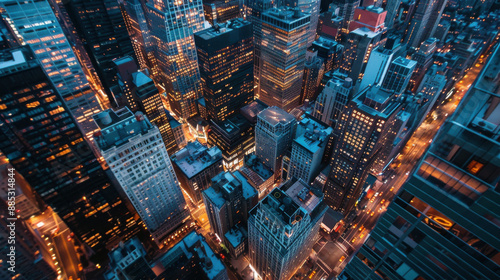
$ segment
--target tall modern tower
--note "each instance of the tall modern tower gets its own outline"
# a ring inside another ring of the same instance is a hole
[[[164,145],[159,129],[151,124],[141,112],[132,113],[127,107],[116,111],[109,109],[93,117],[95,121],[101,130],[95,138],[103,156],[124,192],[127,196],[151,233],[154,240],[160,247],[164,237],[179,225],[188,217],[188,210],[172,165]]]
[[[79,32],[84,38],[84,45],[91,58],[95,68],[107,90],[113,85],[117,84],[116,75],[114,71],[113,59],[129,55],[134,57],[134,51],[131,42],[118,1],[114,0],[70,0],[67,5],[69,13]]]
[[[326,84],[323,90],[319,95],[315,103],[312,115],[323,122],[335,128],[335,126],[340,117],[342,112],[346,107],[350,99],[352,87],[352,79],[343,74],[338,72],[334,72],[332,78]]]
[[[379,87],[371,86],[360,92],[348,105],[342,112],[334,131],[337,137],[331,160],[332,169],[325,187],[325,202],[335,210],[347,214],[352,208],[361,193],[363,182],[370,172],[377,175],[382,171],[391,150],[398,129],[395,124],[396,116],[401,107],[401,103],[394,99],[394,93],[383,90]]]
[[[263,280],[287,280],[291,278],[299,267],[307,258],[311,252],[313,246],[317,240],[320,225],[327,208],[322,201],[322,194],[301,180],[291,179],[274,189],[249,212],[248,231],[249,253],[250,262]]]
[[[67,106],[45,73],[42,65],[27,45],[21,49],[4,50],[0,54],[0,88],[2,88],[2,99],[0,103],[0,149],[14,167],[26,180],[36,192],[39,204],[43,210],[48,205],[57,213],[77,236],[97,253],[101,253],[107,248],[115,246],[121,239],[125,239],[138,232],[138,227],[134,219],[101,167],[78,127]]]
[[[295,132],[296,121],[294,117],[278,107],[268,107],[257,115],[257,123],[255,131],[255,136],[256,156],[268,167],[275,173],[275,179],[278,179],[281,173],[281,163],[283,155],[288,148],[290,148]]]
[[[277,106],[288,111],[299,105],[303,75],[307,46],[308,26],[310,22],[310,16],[302,13],[298,9],[280,8],[272,8],[262,14],[262,30],[263,34],[261,50],[262,64],[260,84],[260,91],[257,97],[269,106]]]
[[[378,279],[380,274],[392,279],[431,279],[496,279],[500,277],[500,242],[498,216],[500,205],[499,183],[500,179],[500,164],[497,158],[500,150],[499,135],[500,128],[497,114],[500,110],[498,67],[500,63],[500,51],[498,46],[480,74],[460,103],[452,116],[448,118],[415,168],[413,172],[357,254],[346,267],[344,274],[349,279]]]
[[[243,0],[204,0],[203,3],[204,11],[205,15],[205,19],[212,25],[217,24],[215,23],[221,24],[233,19],[238,18],[242,16],[243,8]]]
[[[263,12],[269,9],[273,6],[273,0],[244,0],[244,10],[245,16],[248,21],[252,22],[253,26],[254,50],[254,88],[256,97],[259,97],[260,87],[260,82],[262,63],[261,49],[262,41],[262,19],[261,17]]]
[[[333,0],[333,4],[337,6],[339,9],[339,16],[343,17],[342,27],[344,30],[348,30],[350,22],[353,20],[354,16],[355,9],[360,6],[360,0]]]
[[[406,33],[405,43],[410,47],[417,48],[426,39],[425,35],[431,32],[427,29],[430,29],[434,28],[430,24],[429,20],[431,16],[435,11],[435,7],[440,0],[420,0],[417,5],[415,12],[412,17]],[[439,21],[435,24],[437,25]]]
[[[253,42],[252,25],[250,22],[240,19],[233,19],[226,23],[203,30],[195,34],[195,41],[198,53],[198,58],[200,71],[207,114],[207,118],[211,119],[217,122],[223,121],[230,116],[240,111],[238,110],[253,101],[254,92],[253,71]]]
[[[196,49],[194,39],[194,33],[203,29],[204,23],[204,14],[201,0],[185,1],[155,0],[147,0],[147,16],[151,38],[154,45],[156,62],[158,66],[158,82],[164,86],[170,105],[172,111],[178,118],[187,119],[197,114],[197,110],[195,101],[201,96],[201,83]]]
[[[318,24],[321,5],[321,0],[278,0],[276,1],[279,5],[280,1],[282,5],[292,8],[298,8],[302,12],[310,15],[310,22],[308,32],[307,30],[308,36],[308,46],[310,46],[315,39],[316,41],[316,32]]]
[[[382,88],[388,91],[392,91],[398,94],[404,92],[410,81],[410,79],[416,66],[417,62],[412,60],[407,59],[403,57],[398,57],[390,63],[387,73],[382,83]]]
[[[2,0],[0,4],[5,11],[5,15],[8,19],[7,21],[17,36],[17,40],[22,44],[26,44],[30,46],[54,85],[78,123],[80,127],[90,140],[92,137],[92,133],[97,129],[91,118],[92,115],[101,111],[101,107],[94,93],[90,87],[86,77],[79,62],[72,49],[49,3],[45,0],[41,1],[29,0]]]
[[[359,87],[361,90],[371,85],[380,85],[384,79],[386,75],[394,53],[392,50],[388,49],[379,46],[372,50],[365,69],[370,69],[364,73],[362,80]]]
[[[324,70],[324,66],[323,59],[318,57],[318,51],[314,47],[310,47],[307,51],[306,56],[306,60],[304,69],[304,73],[302,85],[302,90],[300,104],[303,104],[305,100],[315,100],[317,95],[317,90],[323,76]]]

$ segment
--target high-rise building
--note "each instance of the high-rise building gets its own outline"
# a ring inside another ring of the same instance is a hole
[[[295,178],[303,180],[307,184],[311,183],[321,170],[322,159],[329,139],[333,131],[332,127],[308,115],[307,115],[298,122],[296,130],[296,136],[292,144],[290,160],[290,165],[288,173],[288,178]]]
[[[5,12],[4,16],[8,18],[7,22],[17,37],[18,41],[31,47],[36,57],[41,63],[42,66],[59,93],[63,98],[67,106],[88,139],[91,139],[93,132],[97,129],[91,118],[92,115],[101,111],[101,107],[94,93],[90,87],[85,75],[50,5],[46,0],[40,1],[30,0],[26,1],[22,0],[7,0],[0,3]]]
[[[340,14],[340,10],[338,6],[330,3],[328,10],[320,14],[317,29],[318,29],[317,34],[322,37],[328,38],[334,40],[340,40],[341,36],[348,30],[342,29],[343,25],[343,18]]]
[[[497,222],[500,197],[498,190],[500,175],[500,165],[495,158],[500,148],[498,137],[499,126],[495,113],[500,110],[498,92],[500,82],[498,78],[498,65],[500,65],[500,51],[497,46],[476,80],[463,98],[452,116],[448,117],[429,147],[416,165],[414,170],[357,254],[345,268],[344,275],[351,279],[380,279],[380,274],[392,279],[495,279],[500,277],[500,237],[496,233],[500,231],[500,227]]]
[[[223,171],[222,158],[221,150],[216,146],[209,148],[197,141],[190,142],[182,149],[173,155],[171,157],[176,172],[182,187],[188,192],[193,203],[197,205],[202,202],[202,191],[206,189],[210,186],[213,177]]]
[[[325,73],[329,71],[335,70],[339,68],[342,60],[342,54],[344,49],[343,45],[339,44],[335,40],[325,37],[321,36],[315,41],[314,41],[310,49],[317,50],[318,54],[317,56],[323,60],[324,68]]]
[[[163,255],[159,257],[158,261],[153,266],[159,268],[161,273],[157,278],[160,279],[169,279],[190,280],[194,279],[219,280],[229,280],[226,268],[222,262],[208,244],[203,236],[195,232],[191,232]]]
[[[221,122],[215,122],[211,119],[211,129],[208,134],[208,145],[219,147],[222,153],[224,170],[231,170],[231,171],[243,166],[245,156],[254,152],[255,150],[255,140],[254,125],[239,113]]]
[[[77,236],[97,253],[102,253],[104,249],[138,232],[138,227],[132,215],[104,172],[78,127],[67,106],[56,88],[46,74],[43,65],[27,47],[1,51],[0,70],[0,87],[3,93],[0,105],[0,149],[14,167],[26,180],[36,192],[40,208],[45,209],[48,204],[64,221]]]
[[[332,79],[329,80],[323,90],[319,95],[314,105],[312,116],[333,127],[335,127],[336,123],[339,119],[342,112],[346,107],[350,99],[352,87],[352,79],[339,72],[334,72]]]
[[[280,177],[281,169],[281,160],[285,151],[290,148],[294,137],[296,122],[294,117],[278,107],[273,106],[261,111],[257,117],[257,124],[255,130],[255,152],[257,157],[268,167],[274,172],[276,180]]]
[[[352,31],[358,28],[365,27],[369,29],[374,32],[381,32],[385,30],[385,20],[387,12],[383,8],[379,7],[371,6],[365,6],[363,7],[359,7],[355,9],[353,21],[349,24],[349,30]]]
[[[301,180],[292,179],[285,182],[279,187],[274,189],[250,211],[248,225],[249,258],[251,264],[263,280],[287,280],[291,278],[299,267],[308,257],[316,241],[321,223],[327,208],[322,201],[323,195]]]
[[[413,90],[415,92],[419,86],[426,72],[429,68],[433,62],[433,55],[437,48],[437,39],[433,38],[429,38],[421,44],[417,52],[413,54],[412,59],[417,62],[413,75],[410,82]]]
[[[273,7],[273,0],[244,0],[244,9],[246,20],[252,22],[253,26],[254,52],[254,88],[256,97],[259,97],[260,87],[260,82],[262,63],[261,49],[262,43],[262,19],[261,17],[263,12]]]
[[[203,93],[207,114],[207,118],[217,122],[223,121],[230,116],[239,112],[239,109],[253,101],[254,92],[253,85],[253,46],[252,25],[250,22],[240,19],[234,19],[224,24],[219,24],[196,33],[194,37],[198,54],[198,58],[200,73],[202,81]]]
[[[415,12],[411,18],[410,24],[408,27],[406,35],[405,42],[409,47],[417,48],[421,43],[427,39],[426,34],[429,33],[428,29],[432,29],[434,27],[429,25],[430,21],[429,20],[431,16],[434,12],[437,3],[444,0],[420,0],[416,6]],[[437,25],[439,21],[435,23]]]
[[[433,64],[427,71],[422,80],[422,82],[416,92],[417,97],[420,97],[424,103],[422,108],[419,114],[416,119],[417,123],[415,125],[417,128],[425,119],[425,118],[441,96],[441,94],[447,83],[447,79],[446,75],[447,71],[447,63],[440,66]]]
[[[390,64],[392,60],[394,53],[392,50],[378,46],[372,52],[369,57],[366,67],[366,69],[370,69],[364,73],[363,78],[359,86],[361,90],[371,85],[380,85],[384,79],[387,72]]]
[[[397,94],[402,93],[405,91],[410,81],[410,79],[417,64],[417,61],[407,59],[402,57],[396,57],[390,64],[386,75],[382,83],[381,88],[386,90],[391,91]]]
[[[133,74],[139,70],[137,64],[132,57],[128,56],[125,57],[113,59],[115,70],[117,76],[117,80],[118,88],[112,88],[113,102],[118,108],[126,106],[133,112],[137,111],[138,107],[133,93],[134,89],[133,80]]]
[[[158,68],[157,78],[156,79],[165,89],[170,105],[172,111],[179,119],[187,119],[197,114],[196,101],[201,96],[201,83],[196,49],[193,34],[203,29],[204,25],[204,14],[201,0],[197,0],[180,2],[163,0],[147,0],[146,6],[149,31],[154,48],[155,57]]]
[[[138,279],[154,279],[156,276],[146,259],[147,255],[144,247],[138,239],[135,237],[125,242],[121,242],[118,246],[108,253],[109,261],[109,269],[104,276],[106,280],[114,280],[123,279],[127,280]]]
[[[243,6],[241,0],[204,0],[203,3],[205,18],[213,27],[216,24],[221,24],[233,19],[238,18],[242,16]]]
[[[385,8],[387,12],[386,18],[385,21],[385,25],[388,29],[392,29],[394,24],[394,22],[398,13],[401,0],[387,0],[387,3]]]
[[[300,102],[300,97],[307,46],[308,34],[308,28],[310,21],[310,16],[302,13],[298,9],[280,8],[272,8],[262,14],[262,39],[261,54],[262,64],[260,82],[260,91],[257,97],[269,106],[277,106],[288,111],[298,106]]]
[[[309,28],[307,32],[308,34],[307,45],[310,46],[315,39],[316,41],[316,32],[319,18],[321,1],[319,0],[278,0],[276,2],[288,7],[293,8],[298,8],[302,13],[310,15],[310,21]]]
[[[385,43],[381,38],[382,32],[374,32],[365,27],[361,27],[349,33],[347,39],[342,64],[340,68],[342,72],[347,73],[354,83],[357,83],[358,79],[362,79],[365,71],[367,62],[370,54],[374,48]]]
[[[105,89],[109,91],[109,88],[117,83],[116,74],[114,71],[113,59],[126,56],[134,56],[134,52],[130,38],[126,28],[120,5],[117,0],[69,0],[66,5],[69,15],[74,23],[78,33],[82,35],[84,39],[84,46],[92,61],[101,81],[105,85]]]
[[[247,181],[239,171],[233,172],[222,172],[211,179],[212,182],[210,187],[203,191],[203,199],[209,222],[213,232],[221,239],[228,248],[232,247],[235,248],[233,257],[237,258],[246,248],[246,233],[248,213],[258,202],[258,192]],[[241,238],[232,239],[233,236],[237,237],[241,234]],[[229,233],[229,239],[224,237]],[[238,250],[240,246],[242,250]]]
[[[132,113],[127,107],[116,111],[109,109],[93,117],[101,131],[94,137],[102,155],[116,178],[119,184],[150,232],[156,244],[161,245],[164,237],[183,222],[189,215],[186,204],[171,162],[163,143],[159,129],[151,124],[147,118],[140,112]]]
[[[339,14],[343,19],[342,28],[347,31],[349,28],[350,23],[351,23],[354,18],[354,13],[356,9],[357,8],[358,8],[360,4],[360,0],[333,0],[333,4],[337,6],[339,9]]]
[[[337,137],[331,160],[332,169],[325,187],[325,202],[336,211],[346,214],[351,210],[362,191],[363,183],[369,172],[379,174],[384,168],[398,130],[395,124],[396,116],[401,107],[401,103],[394,99],[394,93],[383,90],[379,87],[371,86],[360,92],[348,105],[342,112],[334,131]]]
[[[302,90],[300,104],[303,104],[305,100],[315,100],[317,95],[317,91],[318,87],[323,75],[324,71],[324,67],[323,60],[318,57],[318,51],[311,47],[307,51],[306,56],[306,60],[304,69],[304,73],[302,86]]]
[[[260,161],[258,157],[253,154],[246,156],[245,159],[244,166],[239,169],[240,172],[254,188],[258,191],[259,195],[259,199],[263,198],[272,188],[274,184],[274,173]]]

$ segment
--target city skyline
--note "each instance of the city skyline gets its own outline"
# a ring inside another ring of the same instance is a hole
[[[500,194],[500,62],[500,1],[494,0],[77,0],[0,0],[0,229],[0,279],[85,280],[365,280],[500,279]]]

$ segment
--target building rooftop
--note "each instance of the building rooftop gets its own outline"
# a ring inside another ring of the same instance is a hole
[[[245,200],[258,195],[258,192],[248,183],[246,178],[238,171],[231,172],[222,172],[218,174],[212,178],[212,186],[207,189],[203,191],[206,197],[215,205],[220,208],[225,204],[229,195],[236,191],[242,190],[241,191]]]
[[[232,227],[226,234],[225,232],[225,237],[229,242],[231,244],[233,248],[236,248],[242,243],[246,241],[248,233],[247,232],[244,228],[240,227]]]
[[[296,137],[294,142],[300,145],[311,152],[311,153],[315,153],[321,148],[325,145],[333,131],[333,128],[309,115],[305,115],[298,123],[296,133]]]
[[[139,71],[132,74],[133,79],[133,83],[134,83],[136,87],[139,87],[149,83],[152,83],[153,81],[150,77],[141,71]]]
[[[5,70],[8,68],[20,65],[27,62],[24,54],[22,50],[20,49],[15,49],[11,50],[6,50],[1,52],[0,55],[0,70]]]
[[[278,124],[286,124],[295,120],[294,116],[293,116],[282,109],[278,107],[275,106],[264,109],[258,116],[258,118],[259,118],[273,126],[275,126]]]
[[[256,155],[252,154],[245,157],[245,164],[244,166],[257,174],[261,179],[265,181],[274,175],[274,173],[261,162]],[[242,172],[244,172],[243,169]]]
[[[238,43],[244,39],[252,37],[252,25],[250,22],[240,18],[236,18],[221,24],[216,23],[212,26],[195,33],[195,39],[196,47],[202,49],[206,52],[211,53],[231,45]]]
[[[240,109],[240,113],[252,123],[254,124],[256,123],[258,114],[268,107],[268,105],[257,99],[245,106]]]
[[[171,158],[173,163],[183,172],[185,176],[189,179],[193,177],[201,172],[205,169],[221,160],[222,160],[222,154],[220,149],[216,146],[209,148],[197,140],[193,142],[190,142],[181,150],[174,154]]]
[[[242,184],[243,197],[246,199],[248,199],[258,195],[258,193],[256,189],[250,184],[240,171],[239,172],[238,170],[233,172],[233,176],[235,176]]]
[[[407,59],[401,56],[400,56],[395,59],[395,60],[390,63],[393,63],[402,66],[406,68],[413,68],[416,66],[417,62],[413,60]]]
[[[273,18],[275,20],[274,22],[278,21],[289,24],[292,24],[299,21],[300,20],[305,19],[309,19],[311,15],[304,13],[302,13],[298,8],[280,7],[275,7],[263,12],[262,17],[263,15],[263,20],[265,20],[269,21],[269,18]],[[305,21],[304,24],[306,23]]]
[[[379,32],[374,32],[369,29],[366,27],[363,27],[356,29],[350,32],[350,33],[358,35],[363,37],[364,36],[365,36],[371,39],[372,38],[374,38],[380,34]]]

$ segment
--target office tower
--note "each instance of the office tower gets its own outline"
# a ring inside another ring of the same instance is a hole
[[[198,59],[207,116],[207,120],[210,119],[219,122],[238,112],[240,108],[250,103],[253,99],[254,94],[253,84],[253,48],[252,25],[251,23],[242,19],[234,19],[224,24],[219,24],[196,33],[194,37],[198,54]]]
[[[298,122],[296,132],[296,136],[292,144],[289,173],[287,178],[295,178],[303,180],[307,184],[311,183],[321,170],[322,159],[329,139],[333,131],[331,127],[324,123],[308,115],[307,115]]]
[[[201,90],[200,75],[198,65],[198,61],[193,34],[204,28],[204,18],[202,1],[198,0],[179,2],[163,0],[147,0],[146,6],[149,31],[154,48],[155,57],[158,68],[157,80],[165,89],[172,112],[179,118],[185,120],[197,114],[196,101],[201,96]],[[179,20],[173,20],[179,17]]]
[[[343,110],[335,128],[334,134],[337,135],[334,151],[331,158],[332,169],[325,187],[325,201],[331,208],[344,214],[349,213],[362,191],[364,181],[369,172],[373,174],[379,174],[385,166],[393,144],[398,128],[395,124],[396,116],[401,107],[401,103],[394,99],[394,93],[383,90],[379,87],[372,86],[363,90],[348,104],[347,108]]]
[[[315,41],[314,41],[310,49],[317,50],[319,59],[320,57],[323,61],[325,73],[339,68],[342,61],[342,55],[344,50],[344,46],[338,43],[334,40],[326,37],[321,36]]]
[[[245,156],[244,162],[244,166],[239,169],[240,173],[246,178],[248,183],[258,191],[259,195],[259,199],[263,198],[272,188],[274,184],[274,173],[260,161],[258,157],[253,154]]]
[[[113,99],[114,104],[119,108],[125,106],[126,106],[133,112],[137,111],[138,107],[133,93],[134,89],[133,82],[133,74],[139,70],[137,64],[131,56],[125,56],[127,57],[117,58],[113,59],[114,69],[117,76],[118,88],[112,89]]]
[[[31,279],[50,280],[58,278],[55,268],[52,263],[49,264],[43,257],[36,239],[32,234],[20,220],[16,221],[14,227],[12,227],[12,221],[7,210],[8,208],[7,200],[0,199],[0,244],[3,244],[0,248],[0,262],[3,264],[0,267],[0,279]],[[8,177],[3,178],[6,182]],[[13,239],[15,243],[11,243]]]
[[[188,192],[193,203],[197,205],[202,202],[202,196],[201,192],[209,187],[211,183],[211,178],[223,171],[222,158],[221,150],[216,146],[209,148],[196,140],[196,141],[188,143],[184,148],[173,155],[171,157],[173,164],[182,187]]]
[[[258,192],[250,185],[239,171],[232,172],[222,172],[212,178],[212,182],[210,187],[202,192],[205,207],[212,231],[219,237],[228,248],[233,248],[233,257],[237,258],[246,248],[246,231],[248,216],[248,212],[258,203]]]
[[[310,21],[309,28],[307,32],[308,34],[307,44],[309,47],[316,38],[316,32],[319,18],[321,1],[319,0],[278,0],[277,3],[281,2],[281,5],[286,6],[292,8],[298,8],[302,13],[310,15]]]
[[[302,86],[302,90],[300,104],[303,104],[305,100],[316,100],[316,95],[317,89],[322,78],[324,70],[323,60],[318,57],[318,51],[311,47],[306,51],[306,60],[304,68],[304,72]]]
[[[285,182],[278,188],[274,189],[250,211],[248,225],[249,258],[252,265],[262,279],[285,280],[290,279],[303,262],[307,259],[316,241],[321,222],[326,211],[322,194],[300,180],[293,179]]]
[[[131,42],[118,1],[114,0],[70,0],[66,5],[70,16],[79,34],[83,35],[85,49],[90,56],[96,70],[107,91],[111,86],[116,84],[116,75],[112,61],[115,58],[126,56],[134,56],[134,51]]]
[[[388,49],[381,46],[377,46],[372,52],[369,57],[366,67],[367,70],[364,75],[359,87],[361,90],[371,85],[380,85],[384,79],[387,72],[394,53],[391,49]]]
[[[294,137],[296,121],[294,117],[278,107],[273,106],[261,111],[257,117],[257,124],[255,130],[255,143],[256,155],[266,166],[270,168],[275,175],[276,180],[280,177],[281,169],[281,160],[284,153],[290,147]]]
[[[139,110],[143,112],[151,122],[159,128],[163,141],[168,153],[171,154],[178,150],[174,134],[171,127],[167,114],[168,113],[164,108],[160,94],[152,79],[147,75],[147,71],[139,71],[132,74],[132,84],[134,88],[134,92],[133,93]]]
[[[349,30],[352,31],[358,28],[365,27],[374,32],[380,32],[385,31],[385,21],[387,13],[383,8],[379,7],[371,6],[365,7],[359,7],[355,9],[354,13],[354,17],[353,21],[349,24]]]
[[[349,30],[349,26],[352,21],[354,18],[354,13],[356,9],[357,8],[358,8],[360,4],[360,0],[333,0],[333,4],[337,6],[339,9],[339,15],[343,18],[343,22],[342,27],[345,31]],[[349,32],[345,32],[346,34]]]
[[[310,22],[310,16],[302,13],[298,9],[293,10],[286,8],[272,8],[262,14],[262,39],[261,54],[262,64],[260,84],[260,91],[257,97],[269,106],[277,106],[288,112],[299,105],[304,66],[307,46],[308,34],[308,26]]]
[[[443,63],[445,64],[439,66],[434,64],[429,68],[425,74],[419,87],[416,91],[417,96],[421,98],[424,103],[422,108],[417,118],[418,124],[416,124],[416,128],[423,122],[430,111],[434,106],[441,95],[447,83],[447,79],[446,75],[447,71],[447,63]]]
[[[392,29],[393,28],[395,19],[398,13],[401,1],[402,0],[387,0],[387,3],[385,7],[387,13],[385,21],[385,25],[388,29]]]
[[[212,119],[210,123],[211,129],[208,134],[208,145],[219,147],[222,153],[223,163],[224,169],[232,171],[242,166],[243,166],[245,156],[255,151],[254,125],[239,113],[221,122],[214,122]]]
[[[434,37],[435,32],[437,28],[442,17],[442,14],[448,2],[448,0],[438,0],[434,3],[434,7],[432,12],[430,16],[429,15],[429,20],[427,24],[427,27],[423,36],[423,39],[426,39]]]
[[[88,139],[91,139],[93,132],[96,128],[90,116],[101,111],[101,107],[94,93],[90,87],[86,77],[64,33],[53,12],[51,7],[47,1],[22,0],[8,0],[0,3],[4,9],[10,28],[18,32],[15,32],[18,41],[30,46],[34,53],[37,59],[41,61],[42,66],[76,120],[78,124]]]
[[[432,29],[433,27],[429,25],[429,19],[434,12],[437,2],[442,0],[420,0],[416,6],[415,12],[411,18],[410,26],[409,24],[406,35],[405,42],[409,47],[417,48],[421,43],[427,39],[426,34],[428,33],[428,29]]]
[[[406,36],[407,35],[409,30],[406,28],[409,26],[415,12],[417,3],[417,0],[402,0],[400,3],[399,9],[395,21],[394,19],[393,29],[395,30],[402,31],[405,35]]]
[[[144,247],[138,239],[135,237],[123,243],[122,241],[118,246],[108,253],[109,261],[109,268],[104,275],[105,280],[111,280],[124,279],[128,280],[135,279],[153,279],[157,277],[146,260],[147,255]]]
[[[381,88],[396,93],[396,94],[403,93],[407,87],[410,81],[410,79],[417,64],[417,61],[407,59],[402,57],[396,57],[390,64],[386,75],[382,83]]]
[[[167,115],[168,120],[174,136],[174,138],[178,148],[181,149],[185,147],[187,143],[185,136],[184,131],[182,124],[170,116],[169,112],[165,110],[165,112]]]
[[[160,279],[172,279],[189,280],[193,279],[224,280],[229,280],[226,268],[222,262],[207,243],[202,235],[195,232],[192,232],[179,242],[160,257],[154,266],[158,268],[163,268],[162,273],[157,277]]]
[[[441,45],[445,43],[446,42],[446,38],[450,29],[451,25],[450,21],[446,20],[441,20],[438,24],[436,28],[436,30],[433,35],[433,37],[437,39]]]
[[[241,0],[204,0],[203,4],[205,19],[213,26],[216,24],[221,24],[226,22],[230,20],[238,18],[242,16],[243,5]]]
[[[499,202],[498,186],[500,171],[500,166],[494,158],[499,152],[498,131],[498,122],[494,122],[495,114],[499,110],[498,93],[498,66],[500,62],[500,53],[498,45],[476,80],[463,98],[452,116],[448,117],[429,147],[400,191],[355,257],[346,267],[344,274],[352,279],[374,279],[382,274],[393,279],[404,278],[404,274],[416,279],[493,279],[500,277],[499,253],[500,247],[498,234],[500,227],[497,222]]]
[[[365,27],[361,27],[349,33],[347,39],[342,64],[340,68],[342,72],[347,73],[354,83],[357,83],[358,79],[362,79],[365,71],[367,62],[370,54],[374,48],[385,43],[381,38],[382,32],[374,32]]]
[[[273,7],[273,0],[244,0],[244,9],[246,17],[246,20],[252,22],[253,28],[254,50],[254,84],[255,94],[258,99],[260,90],[260,82],[262,63],[261,49],[262,41],[262,21],[261,17],[263,12]]]
[[[141,0],[123,0],[123,16],[129,35],[140,69],[149,68],[152,72],[153,76],[157,75],[156,61],[154,57],[154,48],[152,44],[150,33],[146,17],[146,12],[145,1]]]
[[[110,182],[83,136],[68,108],[45,73],[43,67],[27,46],[21,49],[2,50],[0,65],[0,83],[3,93],[0,108],[0,149],[14,167],[26,180],[41,198],[38,202],[42,209],[46,208],[45,204],[51,207],[80,239],[98,253],[102,253],[104,249],[138,232],[138,228],[133,217]]]
[[[332,78],[327,83],[323,90],[319,95],[314,105],[312,116],[333,127],[334,127],[339,119],[342,112],[346,107],[349,101],[352,88],[352,79],[339,72],[334,72]]]
[[[318,29],[317,34],[322,37],[328,38],[334,40],[340,40],[341,35],[343,35],[346,30],[342,29],[343,23],[343,17],[339,15],[340,11],[339,7],[333,4],[330,4],[328,10],[320,14],[318,22]]]
[[[411,81],[410,81],[413,91],[417,90],[427,70],[433,63],[433,55],[436,50],[437,39],[433,38],[429,38],[421,44],[417,52],[413,54],[412,59],[417,62]]]
[[[116,111],[109,109],[93,117],[101,131],[94,137],[102,155],[116,178],[120,186],[129,199],[150,232],[154,240],[160,247],[164,237],[184,221],[189,215],[180,187],[162,140],[159,129],[151,124],[147,118],[140,112],[132,113],[127,107]]]

